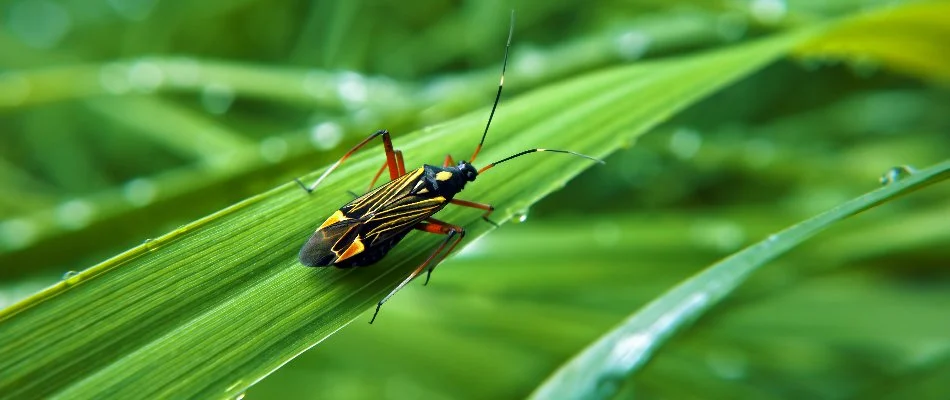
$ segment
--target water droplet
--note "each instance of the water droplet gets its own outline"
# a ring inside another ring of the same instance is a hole
[[[235,400],[243,400],[245,398],[246,394],[247,393],[241,393],[235,397]]]
[[[12,219],[6,221],[0,222],[0,245],[6,248],[13,249],[19,249],[25,247],[33,242],[38,234],[38,230],[35,224],[31,221],[24,219]]]
[[[615,40],[616,48],[621,58],[625,60],[635,60],[641,58],[648,50],[652,40],[646,33],[636,30],[621,33]]]
[[[7,28],[24,43],[34,48],[47,49],[55,47],[68,33],[72,25],[72,19],[68,10],[56,2],[45,0],[22,0],[14,3],[4,12]]]
[[[109,4],[118,15],[126,19],[134,21],[140,21],[144,20],[150,15],[158,0],[106,0]]]
[[[691,235],[696,242],[722,252],[731,252],[739,249],[746,240],[746,234],[741,225],[729,220],[704,220],[696,223],[691,227]]]
[[[529,214],[529,209],[524,209],[514,213],[513,218],[514,221],[521,223],[526,222],[528,218]]]
[[[235,99],[235,92],[231,87],[223,84],[212,83],[204,86],[201,93],[201,103],[205,110],[214,115],[221,115],[228,111]]]
[[[716,31],[723,40],[730,42],[741,39],[746,33],[748,25],[746,18],[741,13],[735,12],[729,12],[721,15],[717,18],[716,25]]]
[[[123,193],[125,198],[132,204],[136,206],[144,206],[150,204],[156,197],[158,190],[156,186],[151,180],[144,178],[136,178],[123,185]]]
[[[887,185],[898,181],[907,177],[917,171],[914,168],[908,165],[903,165],[899,166],[896,166],[889,169],[879,178],[879,182],[883,185]]]
[[[153,62],[145,60],[140,60],[133,63],[128,70],[128,81],[133,88],[145,93],[153,92],[160,87],[164,80],[164,74],[160,67]]]
[[[0,87],[4,87],[5,91],[0,91],[0,107],[5,106],[15,106],[21,104],[29,95],[31,91],[31,83],[19,73],[8,72],[0,74]]]
[[[669,149],[677,157],[684,160],[694,157],[701,147],[702,142],[702,138],[697,131],[689,128],[678,128],[670,137]]]
[[[201,82],[201,64],[197,61],[191,58],[183,57],[179,57],[166,62],[164,70],[168,85],[173,86],[190,88],[195,87]]]
[[[327,150],[336,147],[342,139],[343,135],[343,129],[339,124],[331,122],[324,122],[311,127],[310,138],[311,142],[315,148],[322,150]]]
[[[142,245],[149,251],[152,251],[158,248],[157,243],[155,243],[155,240],[151,238],[148,238],[143,241]]]
[[[526,46],[521,46],[520,52],[517,57],[513,60],[512,64],[513,70],[527,77],[538,77],[544,75],[546,68],[546,59],[542,51],[532,47]]]
[[[79,272],[70,270],[63,274],[61,280],[67,285],[74,285],[80,281]]]
[[[79,199],[75,199],[66,202],[58,206],[55,211],[56,219],[59,225],[66,229],[76,230],[85,227],[91,220],[95,211],[93,206],[87,202]]]
[[[775,24],[781,21],[786,16],[787,10],[787,3],[783,0],[753,0],[750,6],[750,12],[753,18],[764,24]]]
[[[337,92],[347,107],[352,108],[359,108],[364,104],[368,97],[368,88],[364,77],[358,73],[352,72],[343,72],[337,79]]]
[[[288,146],[286,141],[283,138],[271,136],[261,141],[260,146],[260,154],[266,161],[274,163],[281,161],[286,155],[288,151]]]

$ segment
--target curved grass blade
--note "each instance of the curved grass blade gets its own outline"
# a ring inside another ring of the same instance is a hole
[[[413,233],[381,262],[371,267],[349,270],[304,268],[296,260],[296,252],[316,226],[351,197],[348,190],[360,190],[382,161],[382,154],[371,150],[358,154],[309,197],[292,182],[249,199],[126,252],[0,312],[0,393],[13,397],[234,397],[297,355],[342,328],[378,300],[427,256],[438,238]],[[700,55],[610,69],[535,91],[500,106],[481,159],[496,159],[530,147],[566,148],[599,157],[609,154],[684,107],[767,64],[814,33],[802,31]],[[461,197],[495,204],[500,222],[558,188],[593,163],[556,155],[499,167],[479,177]],[[488,112],[478,113],[409,135],[394,135],[395,146],[405,151],[407,166],[441,160],[447,151],[459,158],[471,154]],[[437,216],[467,227],[472,238],[483,234],[489,229],[476,212],[450,207]],[[383,330],[387,316],[384,308],[376,324]],[[392,307],[400,301],[398,295],[387,306]]]
[[[920,171],[906,178],[844,203],[831,210],[779,232],[713,265],[672,289],[643,308],[577,355],[552,375],[533,393],[532,398],[604,399],[612,397],[626,380],[646,363],[655,351],[671,337],[727,296],[761,266],[796,246],[837,222],[905,194],[946,179],[950,177],[950,160]]]

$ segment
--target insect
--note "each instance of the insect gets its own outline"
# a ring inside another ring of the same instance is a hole
[[[509,32],[498,90],[482,137],[469,160],[456,163],[451,156],[447,155],[442,166],[425,165],[410,171],[406,171],[401,151],[394,149],[389,132],[384,130],[377,131],[353,147],[329,168],[312,185],[307,186],[299,180],[294,180],[310,194],[332,172],[354,153],[378,137],[382,139],[386,160],[372,179],[368,192],[344,205],[319,226],[298,253],[302,264],[312,267],[335,266],[341,268],[366,266],[376,263],[413,230],[417,230],[445,236],[441,243],[417,268],[378,303],[370,323],[374,322],[382,305],[426,269],[426,285],[434,268],[452,252],[466,235],[463,227],[433,218],[435,214],[450,204],[483,210],[482,219],[496,226],[489,218],[495,207],[490,205],[454,198],[468,183],[474,181],[478,175],[501,163],[530,153],[541,152],[565,153],[604,163],[597,159],[571,151],[536,148],[522,151],[477,169],[473,164],[484,143],[502,91],[514,24],[514,14]],[[385,170],[389,172],[390,181],[372,189]]]

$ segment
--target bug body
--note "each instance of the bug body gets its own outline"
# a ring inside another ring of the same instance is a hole
[[[382,139],[386,160],[369,185],[370,190],[340,208],[319,226],[300,250],[299,257],[302,264],[312,267],[333,266],[347,268],[371,265],[379,261],[414,229],[445,237],[426,260],[379,302],[370,323],[374,321],[383,303],[425,270],[427,283],[434,267],[452,252],[465,236],[464,228],[433,218],[435,214],[450,204],[483,210],[482,219],[494,225],[498,226],[488,218],[495,208],[490,205],[454,198],[468,183],[474,181],[478,175],[500,163],[531,153],[544,151],[570,154],[601,162],[588,156],[565,150],[531,149],[520,152],[477,169],[473,164],[483,145],[501,95],[513,28],[514,14],[506,46],[501,77],[490,114],[480,141],[469,160],[456,163],[447,155],[442,166],[427,165],[407,171],[400,151],[394,149],[389,132],[385,130],[377,131],[356,145],[327,170],[309,187],[299,180],[295,181],[310,194],[332,172],[354,153],[378,137]],[[390,182],[373,188],[376,181],[388,169]]]
[[[299,257],[303,264],[311,267],[324,266],[335,266],[343,268],[370,265],[380,260],[414,228],[446,206],[464,188],[465,184],[475,179],[477,172],[471,164],[464,161],[453,167],[440,167],[429,165],[413,170],[355,199],[342,207],[323,223],[300,250]]]

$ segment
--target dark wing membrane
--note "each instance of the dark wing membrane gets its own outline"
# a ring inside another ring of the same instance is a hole
[[[298,255],[302,264],[312,267],[333,265],[334,261],[338,258],[338,254],[348,248],[358,236],[362,221],[355,219],[345,219],[317,230],[309,239],[307,243],[302,247]]]

